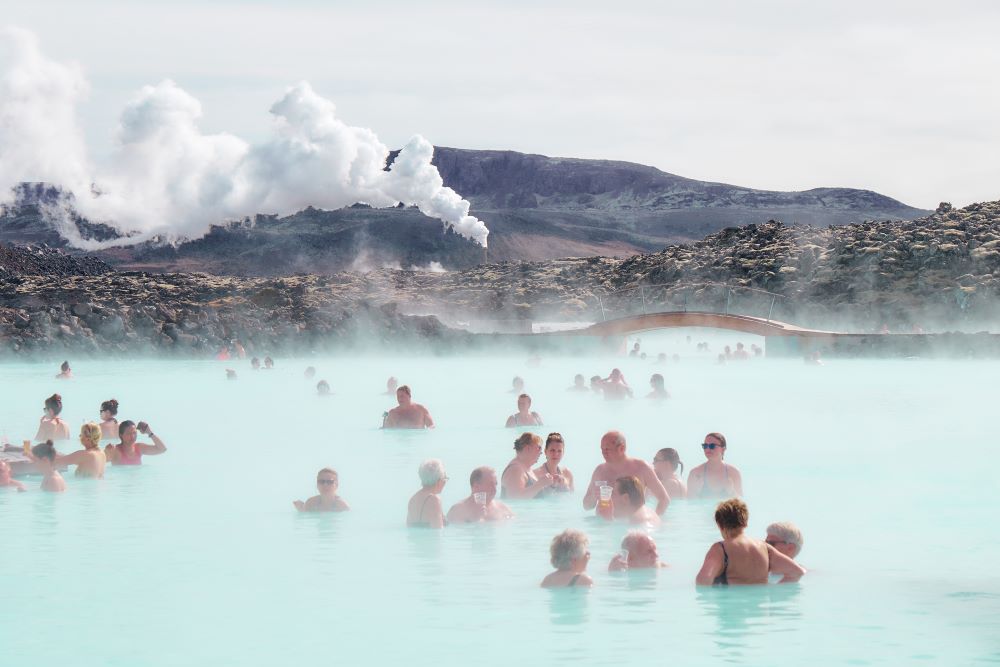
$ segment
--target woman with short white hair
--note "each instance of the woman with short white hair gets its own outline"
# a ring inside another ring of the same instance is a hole
[[[440,529],[447,524],[443,513],[441,501],[439,496],[448,479],[442,462],[437,459],[428,459],[421,464],[418,471],[422,486],[411,498],[408,504],[407,525],[411,527],[422,527]]]
[[[568,529],[553,538],[550,547],[550,559],[552,566],[557,569],[545,577],[541,583],[542,588],[573,587],[589,587],[593,585],[593,580],[585,572],[590,557],[589,546],[589,539],[582,531]]]

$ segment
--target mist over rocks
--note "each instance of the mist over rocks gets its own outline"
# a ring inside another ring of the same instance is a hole
[[[220,276],[198,273],[116,272],[93,258],[72,257],[54,249],[0,247],[0,354],[168,354],[205,357],[236,338],[258,353],[333,351],[368,345],[451,347],[473,341],[474,335],[448,327],[476,320],[593,321],[641,312],[643,298],[650,311],[681,308],[719,310],[730,300],[734,312],[766,315],[771,295],[726,287],[759,289],[776,294],[772,317],[802,326],[869,332],[885,324],[894,331],[980,330],[1000,322],[1000,201],[954,209],[944,204],[934,214],[912,221],[885,221],[821,228],[772,222],[725,229],[696,243],[670,246],[658,252],[629,258],[588,257],[536,262],[503,262],[443,273],[391,269],[275,278]]]

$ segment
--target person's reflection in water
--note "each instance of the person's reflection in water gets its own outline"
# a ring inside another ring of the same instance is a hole
[[[697,592],[697,602],[706,618],[715,618],[716,625],[707,631],[710,637],[718,646],[720,653],[715,660],[764,664],[755,658],[763,660],[764,656],[749,655],[756,642],[747,640],[760,637],[762,626],[769,628],[769,632],[780,632],[783,636],[798,630],[802,615],[799,597],[802,588],[796,584],[778,586],[745,586],[725,588],[698,587]]]

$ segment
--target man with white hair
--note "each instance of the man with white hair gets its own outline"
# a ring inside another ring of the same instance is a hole
[[[788,522],[777,522],[769,525],[766,530],[765,542],[776,549],[776,550],[790,558],[795,559],[801,550],[804,542],[802,534],[800,530],[794,523]]]
[[[667,564],[659,560],[657,545],[651,536],[640,530],[633,530],[626,534],[621,543],[621,552],[613,557],[608,567],[609,572],[626,570],[667,568]]]

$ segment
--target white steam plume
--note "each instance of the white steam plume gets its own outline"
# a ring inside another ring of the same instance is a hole
[[[22,181],[45,181],[72,192],[76,211],[93,221],[107,223],[136,242],[156,236],[170,240],[199,238],[214,224],[260,213],[288,215],[309,206],[333,210],[361,202],[378,208],[412,204],[428,216],[439,218],[456,232],[486,247],[488,228],[469,213],[469,203],[451,188],[444,187],[439,171],[431,163],[433,146],[421,136],[412,137],[386,172],[389,150],[370,129],[350,126],[336,118],[334,103],[316,94],[306,81],[294,85],[270,109],[274,119],[272,139],[255,146],[231,134],[202,134],[197,124],[202,112],[200,102],[171,81],[144,87],[122,112],[115,151],[107,164],[98,169],[89,164],[74,108],[87,86],[79,67],[45,60],[32,33],[19,29],[5,29],[2,34],[12,53],[0,79],[0,202],[13,195],[11,189]],[[94,247],[99,244],[83,240],[69,227],[64,234],[76,245]]]

